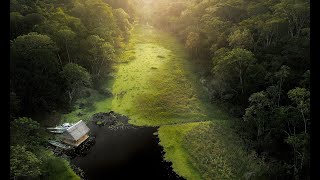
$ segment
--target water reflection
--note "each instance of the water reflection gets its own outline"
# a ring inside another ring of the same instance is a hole
[[[163,161],[163,156],[162,147],[158,145],[159,140],[156,135],[152,134],[157,131],[157,128],[149,127],[140,127],[116,130],[111,130],[106,127],[99,127],[92,122],[88,124],[91,131],[91,136],[96,136],[95,143],[86,156],[82,157],[77,157],[71,160],[71,162],[82,169],[86,173],[86,178],[90,180],[103,179],[153,179],[184,179],[177,176],[172,170],[171,163]]]

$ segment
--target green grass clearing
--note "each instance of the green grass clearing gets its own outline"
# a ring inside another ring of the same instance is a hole
[[[112,109],[131,118],[130,123],[141,126],[155,126],[185,122],[204,121],[211,119],[210,115],[218,116],[225,119],[227,116],[216,108],[212,108],[205,100],[202,91],[197,84],[197,79],[192,71],[192,65],[189,61],[183,46],[179,43],[173,37],[166,33],[159,31],[147,26],[137,26],[132,34],[132,38],[129,44],[129,50],[124,52],[121,59],[127,59],[132,56],[134,50],[135,59],[125,64],[120,63],[117,67],[117,77],[113,87],[113,92],[115,96],[112,102]]]
[[[165,152],[165,160],[169,161],[173,163],[172,166],[174,171],[178,174],[186,179],[191,179],[189,180],[197,179],[201,179],[199,172],[194,166],[192,162],[193,161],[190,161],[188,152],[183,146],[183,141],[188,132],[199,125],[199,123],[184,123],[186,124],[174,125],[169,125],[161,126],[158,131],[158,135],[160,140],[160,145],[163,146]]]
[[[241,139],[233,131],[230,126],[230,121],[212,121],[210,122],[202,123],[188,132],[183,138],[183,147],[187,150],[192,163],[194,165],[201,175],[201,179],[260,179],[258,180],[266,179],[263,175],[265,171],[268,167],[261,159],[257,158],[256,154],[247,152]]]
[[[264,171],[269,167],[253,153],[248,153],[243,146],[243,143],[231,129],[228,121],[212,121],[210,122],[189,123],[178,125],[163,126],[159,128],[160,144],[164,147],[165,153],[165,159],[172,162],[174,170],[180,175],[189,180],[208,179],[266,179],[263,175]]]

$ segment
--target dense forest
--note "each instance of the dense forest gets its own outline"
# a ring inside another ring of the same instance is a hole
[[[203,82],[211,96],[212,101],[217,101],[231,114],[239,118],[236,126],[241,137],[246,140],[248,148],[255,150],[268,161],[278,163],[279,177],[288,177],[293,176],[298,179],[308,178],[309,160],[310,103],[310,1],[306,0],[224,0],[197,0],[191,1],[181,0],[173,2],[169,0],[161,1],[150,1],[150,5],[146,7],[149,13],[144,20],[149,23],[173,33],[183,42],[196,63],[200,61],[205,61],[210,64],[210,69],[203,72],[204,78]]]
[[[15,109],[19,108],[19,113],[25,114],[34,112],[40,109],[45,111],[55,109],[62,105],[69,106],[79,95],[79,89],[83,86],[90,86],[99,87],[99,82],[108,71],[117,50],[121,48],[123,43],[127,41],[130,31],[132,20],[125,10],[119,7],[117,3],[110,1],[117,8],[113,8],[103,1],[34,1],[11,1],[10,25],[11,53],[11,84],[12,99],[20,102],[19,106],[11,107]],[[124,2],[122,6],[130,11],[129,4]],[[17,103],[10,103],[14,105]]]
[[[108,73],[117,53],[129,38],[134,15],[133,8],[130,1],[76,0],[72,1],[60,0],[49,1],[45,0],[10,0],[10,104],[11,140],[10,177],[15,178],[29,178],[41,177],[45,179],[56,176],[47,170],[51,166],[58,166],[61,160],[54,158],[51,153],[44,150],[41,146],[44,142],[43,132],[39,135],[40,127],[39,123],[27,117],[31,117],[38,112],[65,111],[72,108],[72,104],[80,97],[84,95],[84,87],[100,88],[101,81]]]
[[[45,140],[40,123],[30,118],[40,112],[70,112],[78,98],[87,96],[87,88],[103,91],[103,83],[112,70],[113,64],[117,62],[131,37],[131,31],[136,23],[149,25],[173,35],[181,42],[191,58],[191,63],[199,67],[200,81],[211,101],[233,117],[232,127],[242,140],[248,152],[254,151],[269,167],[264,176],[270,179],[310,179],[310,0],[305,0],[133,0],[10,0],[10,129],[11,133],[10,150],[10,178],[32,179],[36,178],[45,179],[54,175],[47,169],[63,165],[67,167],[56,171],[70,171],[69,177],[75,176],[69,166],[68,162],[57,158],[43,147]],[[210,172],[201,172],[206,175],[205,179],[212,179]],[[194,139],[199,134],[195,134],[189,139]],[[210,132],[204,136],[211,137]]]

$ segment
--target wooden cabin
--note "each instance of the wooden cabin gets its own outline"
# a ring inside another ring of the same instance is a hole
[[[63,142],[72,146],[73,146],[77,147],[78,146],[88,138],[88,133],[90,130],[82,120],[80,120],[80,121],[76,123],[70,127],[66,129],[66,130],[61,136]]]

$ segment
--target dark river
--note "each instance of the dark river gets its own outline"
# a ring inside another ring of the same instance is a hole
[[[91,122],[87,125],[90,129],[90,135],[96,136],[96,143],[91,148],[87,155],[83,157],[77,157],[71,160],[71,162],[82,169],[85,173],[88,180],[109,179],[113,180],[120,179],[145,179],[152,180],[159,179],[163,180],[170,179],[183,179],[174,173],[171,167],[171,163],[163,161],[163,154],[162,147],[158,145],[159,140],[156,135],[152,135],[157,131],[157,128],[145,127],[139,127],[122,130],[111,130],[106,127],[100,127]]]

